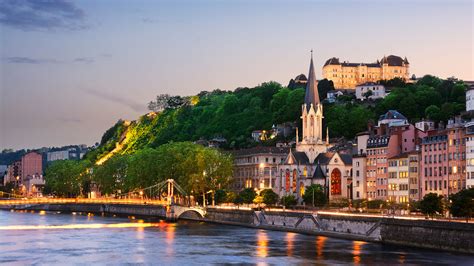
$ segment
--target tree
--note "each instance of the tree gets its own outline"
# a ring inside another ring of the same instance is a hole
[[[127,177],[128,157],[124,155],[115,155],[105,162],[104,164],[95,166],[92,175],[92,179],[97,185],[102,194],[109,194],[116,193],[123,190],[125,181]]]
[[[444,208],[443,209],[443,205],[442,201],[443,197],[442,195],[438,195],[435,193],[428,193],[430,194],[426,194],[420,202],[419,205],[420,210],[422,213],[431,217],[437,213],[442,213]]]
[[[59,160],[54,162],[46,169],[45,174],[46,190],[59,196],[71,197],[75,197],[83,195],[88,192],[85,188],[90,180],[89,179],[88,168],[90,167],[90,163],[86,161],[63,160]]]
[[[373,95],[373,91],[371,90],[369,90],[362,94],[363,97],[367,100]]]
[[[170,95],[168,94],[161,94],[156,97],[156,101],[153,101],[149,102],[148,107],[149,110],[151,111],[158,112],[168,108],[168,102],[170,99]]]
[[[278,204],[279,196],[271,189],[265,189],[260,192],[260,196],[262,197],[262,202],[267,205],[275,205],[277,202]]]
[[[442,116],[441,111],[439,107],[435,105],[429,105],[425,110],[425,115],[427,118],[436,122],[440,121],[442,118]]]
[[[327,199],[322,186],[318,184],[313,184],[311,185],[306,187],[305,192],[303,196],[303,201],[308,205],[317,206],[321,206],[327,203]]]
[[[289,207],[295,206],[297,203],[296,197],[293,195],[285,195],[287,196],[283,196],[280,201],[281,204],[288,208]]]
[[[246,188],[240,192],[238,196],[239,199],[236,201],[240,201],[243,203],[248,204],[252,203],[256,196],[256,192],[251,188]]]
[[[327,98],[327,93],[330,91],[335,90],[334,84],[332,80],[329,80],[325,78],[326,79],[319,80],[318,83],[318,90],[320,98],[321,101]]]
[[[471,189],[466,189],[462,190],[459,192],[450,196],[451,205],[450,205],[449,209],[451,213],[454,217],[464,217],[467,223],[474,213],[474,188],[469,188]]]

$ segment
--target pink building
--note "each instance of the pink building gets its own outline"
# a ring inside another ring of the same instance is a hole
[[[378,126],[369,129],[370,136],[367,141],[366,189],[366,196],[368,200],[377,199],[385,200],[388,196],[388,158],[396,157],[403,153],[407,153],[415,151],[419,149],[423,137],[427,134],[409,123],[403,115],[394,110],[390,110],[379,118]]]
[[[30,152],[26,154],[21,158],[21,180],[23,180],[30,176],[35,176],[42,175],[42,158],[41,154],[34,152]]]
[[[465,131],[464,127],[453,126],[445,130],[431,131],[427,137],[423,138],[421,160],[421,170],[422,175],[421,184],[421,197],[429,193],[435,193],[446,197],[461,190],[466,184],[465,174],[466,170],[466,160]]]

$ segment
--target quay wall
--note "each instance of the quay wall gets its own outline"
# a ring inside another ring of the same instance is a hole
[[[470,223],[453,222],[430,220],[409,220],[380,217],[366,217],[341,215],[315,214],[292,212],[280,212],[241,210],[208,209],[204,221],[240,225],[272,230],[277,230],[357,240],[424,248],[467,253],[474,254],[474,224]]]

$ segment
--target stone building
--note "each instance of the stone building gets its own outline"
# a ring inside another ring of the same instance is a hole
[[[332,80],[336,89],[354,89],[357,85],[368,82],[376,82],[380,80],[388,80],[397,77],[405,80],[409,80],[409,63],[406,57],[403,60],[400,56],[391,55],[389,56],[384,56],[381,60],[374,63],[358,63],[340,62],[339,58],[332,57],[326,61],[323,67],[323,77],[329,80]]]
[[[238,191],[239,191],[245,188],[253,188],[257,190],[268,188],[272,188],[275,189],[276,183],[278,166],[283,163],[287,156],[290,148],[280,147],[268,147],[258,146],[253,148],[234,151],[234,167],[233,188]]]

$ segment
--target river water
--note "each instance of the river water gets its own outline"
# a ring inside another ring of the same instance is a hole
[[[467,255],[362,242],[274,231],[258,230],[249,228],[192,222],[167,223],[158,221],[152,222],[132,219],[113,217],[89,216],[80,214],[34,213],[0,211],[0,264],[17,265],[42,264],[48,265],[61,264],[117,264],[134,263],[169,265],[185,265],[235,263],[292,265],[297,264],[369,264],[373,265],[406,263],[411,264],[474,265],[474,257]]]

